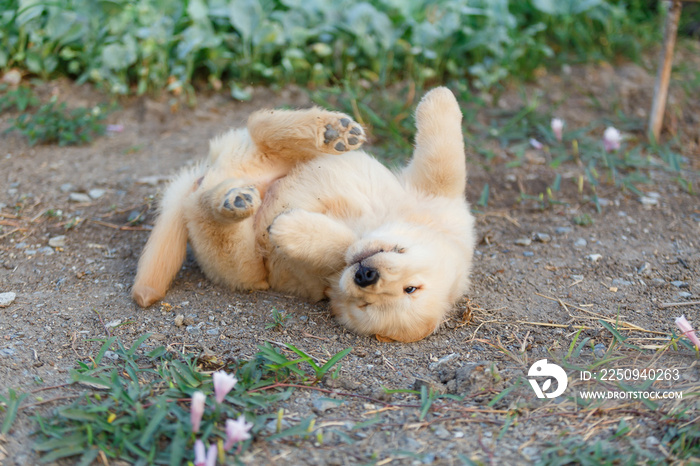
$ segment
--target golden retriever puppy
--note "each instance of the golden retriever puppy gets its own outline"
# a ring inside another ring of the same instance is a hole
[[[331,312],[341,323],[361,334],[375,334],[380,341],[417,341],[434,332],[454,303],[467,291],[474,246],[473,218],[465,198],[466,168],[460,109],[450,90],[438,87],[427,94],[418,105],[416,145],[411,162],[396,174],[359,149],[365,138],[362,128],[346,115],[317,108],[296,111],[264,110],[251,114],[246,129],[236,129],[211,141],[208,161],[196,167],[184,170],[168,187],[161,202],[160,213],[139,262],[132,294],[137,303],[144,308],[163,298],[184,259],[188,240],[204,273],[213,281],[236,290],[264,290],[269,288],[313,300],[330,299]]]

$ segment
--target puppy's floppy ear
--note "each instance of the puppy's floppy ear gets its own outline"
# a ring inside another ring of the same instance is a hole
[[[147,307],[164,297],[168,287],[180,268],[185,257],[187,244],[187,231],[184,214],[184,200],[196,186],[196,175],[192,172],[183,172],[168,187],[161,203],[161,210],[138,264],[137,272],[132,290],[132,296],[139,306]]]

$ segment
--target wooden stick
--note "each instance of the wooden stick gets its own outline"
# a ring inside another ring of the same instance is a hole
[[[659,304],[659,308],[678,307],[683,306],[700,305],[700,301],[690,301],[688,302],[679,302],[663,303]]]
[[[655,84],[653,101],[650,115],[648,131],[649,137],[655,141],[659,140],[665,109],[672,66],[673,55],[682,5],[681,0],[673,0],[671,4],[665,24],[664,39],[660,60],[660,64]]]

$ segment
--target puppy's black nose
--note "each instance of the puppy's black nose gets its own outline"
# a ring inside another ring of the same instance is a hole
[[[354,281],[359,287],[364,287],[375,284],[379,278],[379,273],[376,269],[369,267],[360,264],[360,265],[354,276]]]

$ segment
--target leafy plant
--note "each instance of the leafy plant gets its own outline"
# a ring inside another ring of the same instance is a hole
[[[59,146],[84,144],[92,141],[94,137],[105,133],[106,127],[102,122],[107,117],[107,112],[102,106],[96,106],[90,109],[80,107],[69,111],[65,102],[59,104],[54,100],[40,107],[33,113],[23,113],[11,121],[11,125],[7,131],[15,130],[27,137],[30,145],[34,145],[38,143],[58,143]]]
[[[127,348],[115,337],[105,340],[93,360],[78,363],[78,367],[70,372],[73,382],[104,391],[87,391],[69,405],[60,407],[48,416],[36,416],[39,439],[34,448],[41,453],[43,463],[65,458],[74,458],[82,464],[90,464],[99,454],[111,460],[120,460],[138,464],[183,464],[190,458],[195,438],[191,433],[190,418],[190,399],[195,391],[213,393],[213,380],[201,371],[200,366],[210,364],[193,356],[169,353],[163,346],[139,356],[139,349],[149,335],[144,335]],[[227,437],[221,426],[223,419],[244,415],[253,421],[252,433],[259,436],[267,423],[277,418],[278,412],[273,406],[291,396],[292,388],[283,388],[277,383],[303,371],[293,364],[278,367],[268,351],[262,351],[249,361],[234,361],[226,365],[239,381],[227,396],[227,403],[217,404],[216,410],[204,412],[198,437],[208,443],[216,444]],[[312,365],[319,379],[352,349],[348,349],[337,354],[321,367]],[[115,345],[116,362],[103,364],[105,353]],[[243,442],[234,455],[245,451],[251,442]],[[21,399],[11,395],[9,406],[18,405]],[[301,434],[308,435],[309,425],[302,422]],[[308,356],[298,362],[308,362]],[[283,435],[295,435],[296,430]],[[4,423],[12,422],[9,415]]]
[[[27,108],[35,106],[39,104],[39,100],[34,93],[31,88],[24,86],[20,86],[15,89],[7,90],[7,85],[0,86],[0,92],[5,91],[0,97],[0,112],[12,109],[14,107],[17,111],[24,112]]]
[[[265,325],[265,329],[269,329],[278,328],[280,329],[284,327],[284,323],[291,317],[283,311],[280,311],[273,307],[272,314],[273,322],[268,323]]]
[[[0,68],[20,66],[45,79],[57,73],[75,77],[81,82],[91,81],[116,94],[141,93],[149,91],[192,94],[194,82],[207,83],[215,89],[228,88],[235,98],[247,98],[250,83],[308,83],[312,87],[347,78],[385,85],[408,79],[420,84],[470,77],[476,87],[487,90],[499,88],[510,76],[531,77],[542,64],[572,56],[582,59],[599,59],[639,50],[652,38],[657,37],[656,17],[642,1],[628,5],[617,1],[592,0],[575,2],[493,0],[405,1],[401,2],[344,0],[334,2],[287,0],[115,0],[107,2],[68,0],[60,4],[8,0],[0,17]]]

